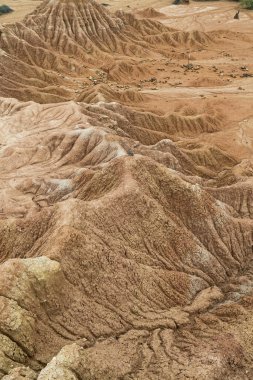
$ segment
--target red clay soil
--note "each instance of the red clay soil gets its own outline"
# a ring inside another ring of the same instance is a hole
[[[252,14],[243,12],[240,20],[232,20],[237,5],[233,3],[198,3],[161,8],[141,8],[129,14],[119,10],[115,13],[92,0],[46,0],[21,22],[1,25],[0,53],[0,380],[187,380],[249,380],[253,378],[253,190],[252,186],[253,166],[252,153],[253,123],[253,55]]]

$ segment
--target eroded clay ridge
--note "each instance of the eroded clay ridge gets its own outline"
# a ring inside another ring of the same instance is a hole
[[[91,86],[77,93],[74,84],[77,76],[86,74],[100,63],[111,65],[118,78],[124,78],[126,66],[132,75],[144,68],[152,70],[152,66],[138,65],[136,61],[176,53],[171,46],[198,43],[199,49],[206,41],[220,45],[219,35],[175,32],[154,21],[137,19],[125,14],[110,15],[104,8],[91,1],[52,1],[47,1],[21,23],[4,27],[1,42],[0,121],[0,377],[4,380],[115,380],[252,379],[252,373],[252,213],[252,162],[248,159],[241,160],[211,144],[202,143],[201,137],[221,133],[226,119],[217,106],[211,107],[209,103],[191,109],[183,102],[177,110],[160,113],[148,110],[150,99],[148,95],[130,88],[117,90],[106,83]],[[238,43],[240,36],[232,36],[231,41]]]
[[[174,48],[190,47],[201,48],[207,45],[223,43],[223,33],[186,32],[178,31],[167,27],[156,21],[146,19],[138,20],[133,15],[118,11],[116,15],[109,13],[105,7],[92,0],[71,0],[66,1],[58,0],[49,0],[44,2],[34,12],[26,17],[23,22],[16,23],[15,25],[7,24],[1,27],[0,50],[1,59],[0,64],[0,96],[14,97],[20,100],[33,100],[42,103],[56,102],[79,98],[89,85],[92,80],[108,83],[113,82],[127,82],[151,77],[155,70],[153,66],[155,62],[183,55]],[[94,66],[98,71],[94,72]]]
[[[251,306],[250,295],[252,244],[252,221],[235,207],[238,195],[242,196],[247,183],[234,181],[236,188],[211,186],[218,180],[208,178],[205,171],[183,150],[170,140],[162,138],[154,145],[144,145],[131,137],[131,112],[125,108],[125,117],[120,105],[101,103],[95,105],[77,104],[73,102],[49,105],[41,105],[2,99],[0,108],[2,120],[1,179],[1,272],[0,281],[1,297],[0,332],[2,361],[1,368],[3,379],[16,379],[19,373],[26,373],[25,379],[81,379],[117,379],[131,377],[137,379],[176,378],[180,373],[192,378],[215,378],[226,375],[237,379],[249,365],[248,344],[244,337],[250,324]],[[235,159],[222,155],[227,175],[238,166]],[[222,157],[221,152],[209,151],[209,157]],[[3,376],[10,372],[14,377]],[[134,150],[134,156],[126,154]],[[223,197],[227,204],[218,199]]]

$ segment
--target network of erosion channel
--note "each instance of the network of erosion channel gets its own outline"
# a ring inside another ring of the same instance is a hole
[[[252,106],[253,32],[233,30],[220,22],[219,29],[206,31],[200,25],[199,30],[181,30],[167,25],[176,20],[175,16],[150,9],[134,13],[110,12],[109,8],[90,0],[47,0],[21,22],[1,25],[0,53],[0,379],[7,380],[152,380],[217,379],[244,380],[253,378],[253,293],[253,252],[252,130],[253,122]],[[219,8],[205,10],[206,5],[200,4],[209,20],[226,17]],[[195,17],[196,5],[178,5],[183,9]],[[228,12],[234,13],[235,4],[230,3]]]

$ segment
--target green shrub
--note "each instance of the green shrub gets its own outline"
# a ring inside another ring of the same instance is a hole
[[[0,8],[0,15],[12,12],[13,11],[9,6],[5,5],[1,5]]]
[[[249,9],[253,9],[253,0],[240,0],[240,2],[244,8]]]

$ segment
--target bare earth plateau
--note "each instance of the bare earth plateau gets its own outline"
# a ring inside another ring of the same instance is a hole
[[[15,12],[0,17],[0,380],[251,380],[253,376],[253,75],[253,12],[242,10],[238,21],[233,18],[238,8],[237,2],[192,2],[188,5],[172,5],[164,0],[109,0],[105,3],[88,0],[11,0],[7,3]]]

